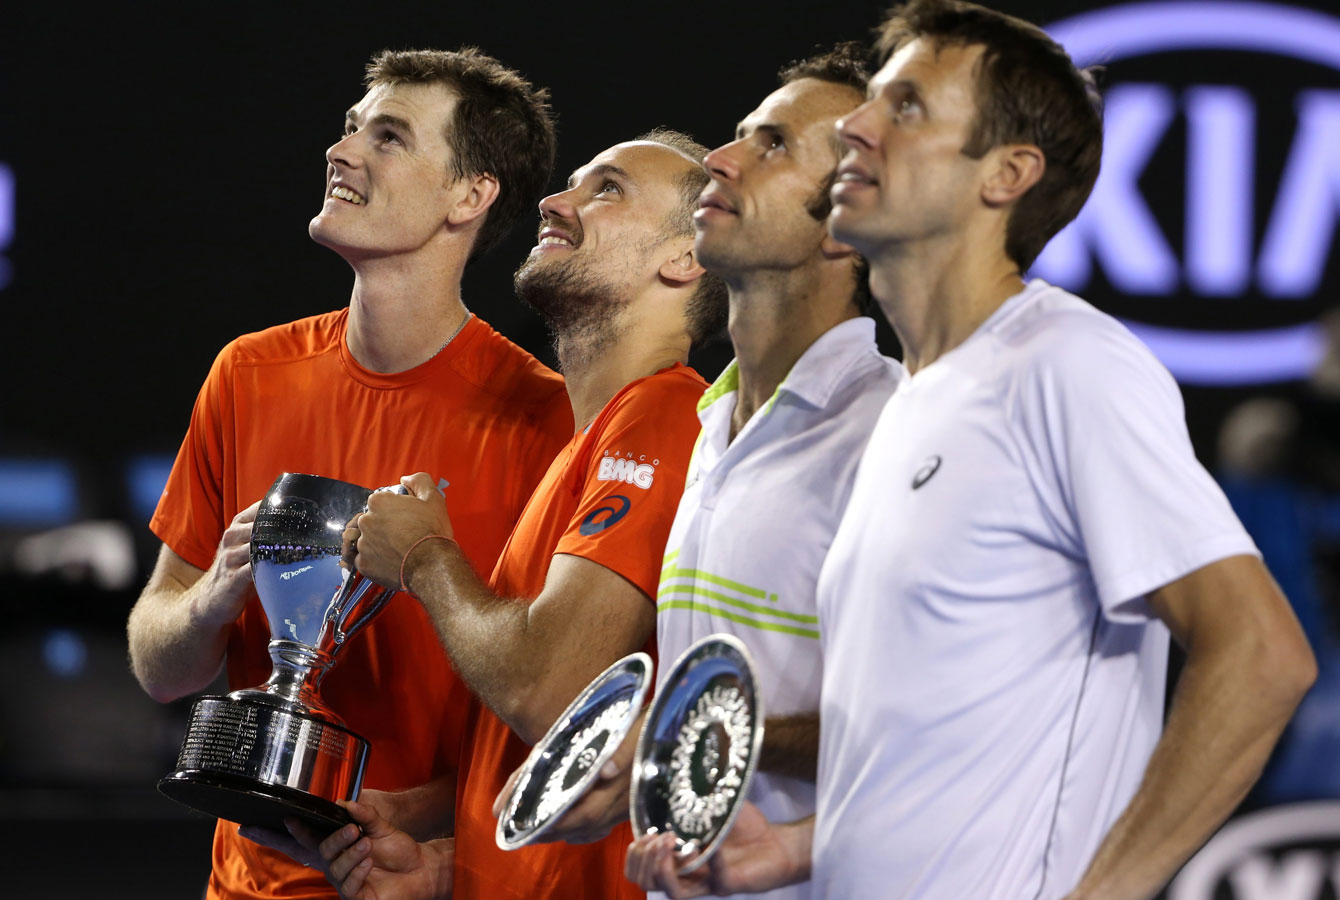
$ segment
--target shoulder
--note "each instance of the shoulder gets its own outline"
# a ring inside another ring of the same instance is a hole
[[[1013,374],[1012,382],[1057,382],[1079,389],[1089,386],[1109,389],[1125,385],[1132,379],[1143,385],[1176,391],[1175,381],[1149,349],[1119,321],[1071,293],[1036,280],[1029,285],[1029,295],[992,327],[1002,352],[1002,361]]]
[[[345,327],[348,312],[346,308],[315,316],[308,317],[240,336],[226,346],[220,356],[238,365],[252,365],[292,361],[323,354],[337,348]]]
[[[628,412],[632,410],[654,412],[661,416],[683,412],[691,416],[696,424],[698,402],[710,385],[693,369],[680,363],[651,375],[632,381],[617,393],[606,406],[605,412]]]
[[[468,340],[455,361],[457,373],[488,393],[508,402],[533,404],[543,406],[560,397],[567,401],[562,377],[525,350],[495,330],[476,315],[468,326]]]

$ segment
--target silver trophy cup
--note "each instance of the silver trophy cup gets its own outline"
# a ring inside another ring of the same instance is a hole
[[[370,489],[320,476],[284,473],[274,482],[257,513],[250,546],[252,577],[270,628],[271,677],[263,685],[199,699],[192,707],[176,770],[159,782],[158,790],[183,804],[226,820],[283,830],[282,818],[293,815],[326,832],[350,821],[336,800],[358,798],[368,753],[368,741],[348,729],[319,695],[319,687],[343,646],[375,616],[394,593],[341,565],[342,534],[352,517],[366,510]]]

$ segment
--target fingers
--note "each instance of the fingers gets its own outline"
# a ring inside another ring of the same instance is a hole
[[[348,849],[363,835],[357,824],[350,824],[342,827],[319,842],[318,849],[321,856],[328,861],[333,860]]]
[[[674,855],[675,839],[672,833],[642,837],[629,846],[625,864],[625,873],[629,880],[649,891],[659,890],[676,899],[704,896],[708,893],[706,880],[697,874],[681,878],[678,873],[679,861]]]
[[[379,813],[375,807],[369,804],[355,801],[341,801],[340,805],[348,811],[355,824],[361,828],[362,833],[373,839],[381,838],[396,833],[397,829]]]
[[[421,500],[428,500],[434,497],[441,497],[441,492],[437,489],[437,484],[430,475],[424,472],[419,472],[412,475],[401,478],[401,484],[414,496]]]
[[[342,897],[357,897],[360,893],[369,873],[373,867],[371,858],[363,860],[354,867],[338,888]]]
[[[253,523],[256,518],[261,501],[258,500],[237,514],[233,520],[233,525]]]
[[[361,529],[359,524],[362,514],[358,514],[353,517],[346,527],[342,535],[341,561],[351,569],[356,568],[357,548],[357,543],[361,534]]]
[[[363,878],[372,867],[372,843],[367,837],[362,837],[346,850],[330,859],[328,868],[329,878],[332,882],[337,884],[347,881],[361,866],[364,870]]]

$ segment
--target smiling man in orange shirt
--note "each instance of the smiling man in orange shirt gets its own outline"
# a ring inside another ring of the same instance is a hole
[[[324,203],[309,227],[312,239],[336,251],[355,271],[349,307],[240,337],[223,349],[209,373],[151,528],[164,543],[156,568],[129,619],[128,634],[134,672],[149,695],[165,702],[208,687],[226,658],[229,689],[257,686],[270,674],[269,631],[251,585],[248,546],[256,502],[282,471],[312,473],[375,487],[420,469],[449,484],[464,557],[489,572],[542,471],[571,433],[572,421],[560,378],[469,312],[462,301],[460,279],[467,261],[497,243],[539,196],[552,170],[556,141],[545,94],[478,50],[383,52],[368,65],[368,92],[346,115],[343,135],[328,151]],[[436,834],[450,825],[450,803],[418,806],[410,801],[435,791],[449,798],[470,703],[419,605],[400,597],[352,643],[323,686],[323,696],[371,746],[365,797],[413,834]],[[333,897],[321,873],[238,836],[237,825],[221,821],[216,829],[209,898]]]

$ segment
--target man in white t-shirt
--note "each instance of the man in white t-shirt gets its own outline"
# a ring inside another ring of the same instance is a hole
[[[728,842],[702,875],[678,879],[664,838],[646,840],[630,851],[629,874],[681,896],[754,889],[812,876],[815,896],[996,900],[1144,898],[1156,892],[1243,798],[1316,670],[1302,631],[1222,494],[1192,454],[1176,384],[1124,327],[1075,296],[1021,276],[1051,236],[1077,213],[1097,177],[1102,125],[1090,82],[1039,29],[969,3],[931,0],[898,9],[882,28],[882,64],[863,105],[838,126],[848,152],[839,168],[829,229],[870,259],[872,290],[899,334],[909,375],[883,410],[861,463],[852,497],[819,579],[819,609],[825,661],[817,817],[777,826],[746,808]],[[1188,658],[1164,728],[1163,702],[1169,630]]]
[[[780,87],[739,123],[734,140],[709,153],[703,163],[711,179],[695,217],[697,259],[729,286],[730,332],[737,356],[698,403],[702,428],[666,549],[657,598],[658,689],[663,687],[675,660],[697,639],[729,631],[745,641],[757,666],[767,719],[759,769],[749,795],[772,818],[793,819],[814,813],[822,657],[815,595],[820,569],[847,502],[860,456],[881,409],[901,377],[901,365],[877,352],[873,320],[859,313],[868,300],[864,262],[827,234],[828,193],[840,153],[834,123],[862,103],[867,75],[859,45],[847,44],[783,69]],[[638,733],[634,730],[594,789],[549,832],[547,839],[591,839],[628,814],[628,770]],[[808,885],[795,885],[767,895],[774,900],[809,897]]]

